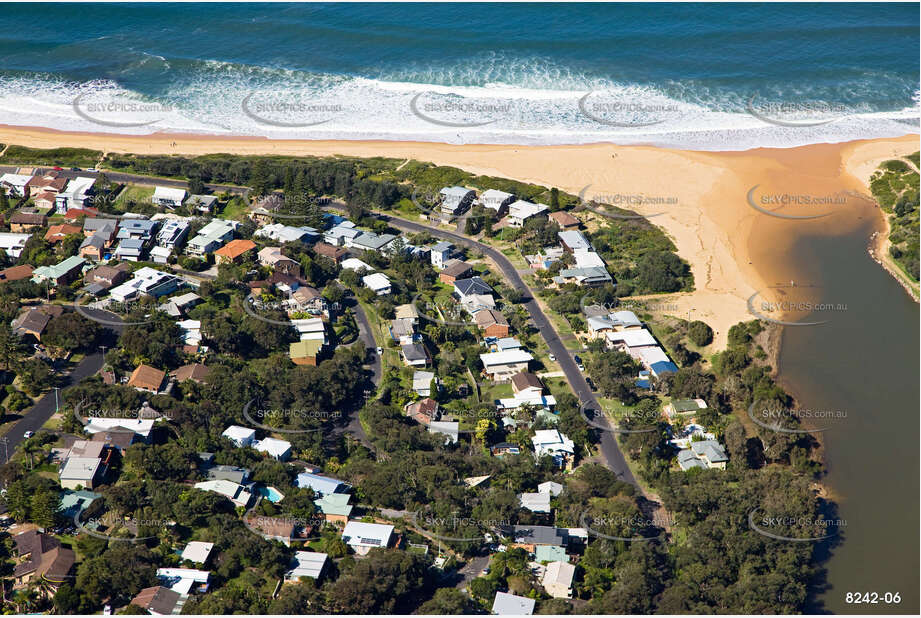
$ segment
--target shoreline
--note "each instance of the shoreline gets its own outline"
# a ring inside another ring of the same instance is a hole
[[[869,166],[870,174],[883,159],[917,150],[917,136],[911,133],[902,137],[774,149],[723,152],[678,150],[647,146],[619,146],[607,143],[567,146],[464,145],[429,142],[273,140],[252,136],[228,137],[217,135],[157,134],[142,136],[98,133],[75,133],[43,128],[0,126],[0,143],[39,148],[76,147],[117,153],[196,155],[221,153],[255,155],[385,157],[416,160],[457,167],[476,174],[501,177],[552,187],[589,199],[600,198],[650,217],[649,222],[662,229],[675,245],[679,255],[689,263],[695,280],[695,291],[668,296],[677,307],[675,315],[706,321],[714,331],[714,342],[719,349],[725,348],[728,329],[737,322],[754,319],[747,306],[750,296],[797,277],[795,265],[783,263],[784,250],[799,234],[843,234],[869,213],[863,200],[849,199],[847,206],[827,219],[794,223],[757,212],[746,201],[746,195],[753,186],[784,193],[826,195],[847,190],[860,193],[866,189],[861,171]],[[632,203],[640,197],[673,199],[666,206]],[[661,177],[661,170],[668,170],[668,178]]]

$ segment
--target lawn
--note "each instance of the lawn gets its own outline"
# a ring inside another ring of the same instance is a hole
[[[135,185],[126,185],[117,198],[115,202],[115,207],[124,208],[130,200],[136,203],[150,203],[152,197],[155,191],[154,187]]]

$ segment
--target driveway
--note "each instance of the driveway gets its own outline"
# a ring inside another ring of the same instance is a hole
[[[590,406],[594,409],[602,408],[573,360],[571,352],[566,349],[558,334],[544,313],[512,263],[498,250],[459,234],[404,219],[377,213],[383,219],[398,229],[414,232],[427,232],[434,236],[449,240],[457,244],[473,248],[487,256],[497,264],[513,287],[523,294],[524,298],[520,304],[524,306],[546,342],[580,403]],[[639,486],[628,466],[612,431],[602,431],[599,447],[604,464],[616,474],[620,480]],[[598,415],[594,420],[598,423],[611,427],[606,418]]]
[[[57,409],[58,405],[63,403],[62,397],[53,390],[44,396],[30,408],[23,412],[23,417],[14,423],[6,434],[6,450],[0,450],[5,463],[7,454],[12,455],[18,445],[24,441],[24,433],[28,431],[37,432],[51,417]],[[87,356],[72,370],[61,375],[59,390],[61,390],[74,385],[96,374],[102,367],[104,363],[102,352],[97,350]],[[83,307],[83,312],[110,321],[122,321],[118,315],[104,310]],[[124,325],[114,326],[106,325],[104,331],[110,339],[123,330]],[[107,341],[110,345],[113,341]]]

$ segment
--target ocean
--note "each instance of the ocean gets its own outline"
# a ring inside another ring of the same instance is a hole
[[[919,120],[919,6],[915,4],[372,4],[42,4],[3,4],[0,25],[0,123],[70,130],[125,133],[186,132],[283,138],[416,140],[461,143],[545,144],[607,142],[715,150],[780,147],[917,133]]]

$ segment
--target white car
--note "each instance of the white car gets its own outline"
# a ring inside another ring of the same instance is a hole
[[[26,431],[23,435],[24,438],[26,439],[31,438],[34,434],[34,432],[32,431]]]
[[[383,349],[382,347],[378,347],[376,348],[376,352],[378,355],[382,355],[383,351]]]
[[[556,361],[556,358],[554,354],[550,353],[549,356],[549,360],[552,361]]]

